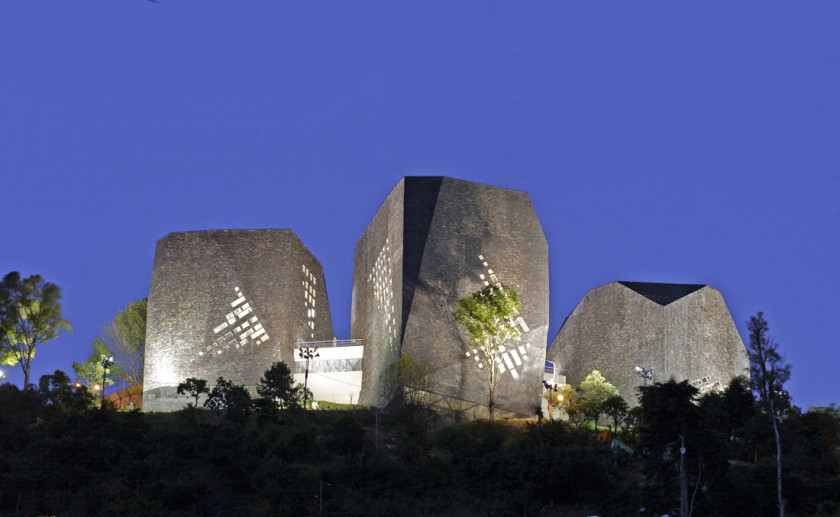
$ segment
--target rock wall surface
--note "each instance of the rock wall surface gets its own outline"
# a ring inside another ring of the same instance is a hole
[[[219,376],[236,383],[253,387],[273,362],[282,361],[294,365],[294,343],[301,341],[328,340],[334,338],[324,278],[321,265],[291,230],[211,230],[168,234],[157,243],[148,303],[144,382],[144,410],[180,410],[186,399],[174,397],[176,386],[189,377],[203,378],[213,385]]]
[[[560,374],[565,375],[568,383],[576,386],[593,370],[598,370],[614,385],[631,406],[637,403],[637,387],[646,382],[635,370],[636,366],[653,369],[653,382],[663,382],[673,378],[678,381],[688,380],[704,391],[724,387],[736,376],[748,374],[749,362],[747,352],[720,292],[706,285],[670,284],[632,282],[614,282],[590,291],[565,321],[547,353],[547,359],[554,362]]]
[[[366,347],[361,402],[378,405],[381,372],[394,360],[404,353],[430,368],[431,393],[439,396],[438,402],[460,401],[460,407],[480,414],[486,407],[488,392],[485,374],[478,366],[482,359],[468,343],[468,338],[451,316],[460,300],[490,283],[501,283],[517,291],[523,306],[517,322],[523,335],[518,342],[509,342],[503,355],[504,372],[496,392],[498,408],[529,417],[540,398],[548,324],[548,246],[529,196],[521,192],[444,177],[406,177],[394,188],[356,244],[351,331],[352,337],[364,339]]]

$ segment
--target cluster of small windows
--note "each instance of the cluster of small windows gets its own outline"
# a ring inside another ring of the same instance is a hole
[[[713,375],[707,375],[699,379],[693,381],[689,384],[698,388],[700,394],[704,394],[708,392],[715,391],[722,391],[723,387],[720,381],[713,381]]]
[[[315,319],[316,294],[315,286],[317,283],[315,275],[304,265],[302,265],[302,273],[304,278],[302,282],[304,298],[304,306],[308,320],[307,325],[310,331],[310,338],[314,339]]]
[[[494,272],[493,269],[489,268],[489,264],[483,255],[478,255],[479,259],[486,270],[486,274],[480,274],[479,277],[483,282],[484,286],[488,286],[492,283],[498,287],[502,286],[501,285],[497,276]]]
[[[514,379],[518,380],[520,376],[516,369],[522,366],[527,358],[528,353],[532,347],[531,343],[526,343],[522,345],[508,347],[502,346],[499,347],[499,360],[498,369],[500,373],[509,372]],[[467,358],[472,357],[476,362],[479,369],[484,369],[486,361],[489,361],[489,357],[486,351],[482,348],[476,348],[468,350],[465,354]],[[483,354],[485,360],[480,359]]]
[[[373,283],[374,293],[374,299],[376,300],[378,310],[382,313],[387,335],[393,346],[397,335],[392,274],[392,264],[389,239],[386,239],[385,243],[380,252],[374,264],[373,271],[369,274],[368,281]]]
[[[227,351],[243,348],[248,344],[257,345],[263,344],[269,340],[268,334],[256,315],[254,309],[242,293],[239,287],[235,287],[235,298],[230,304],[233,310],[224,316],[225,321],[212,330],[216,336],[210,345],[206,345],[199,352],[199,356],[210,355],[220,355]]]

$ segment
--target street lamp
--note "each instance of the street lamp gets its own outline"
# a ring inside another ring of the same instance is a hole
[[[638,365],[634,367],[636,373],[643,378],[643,382],[646,387],[646,381],[652,379],[653,372],[653,368],[644,368]]]
[[[306,408],[309,364],[310,360],[316,357],[319,357],[318,349],[317,347],[301,346],[299,349],[299,357],[306,360],[305,371],[304,396],[304,402],[303,407]]]
[[[113,358],[112,354],[108,356],[103,356],[102,361],[103,370],[101,387],[100,398],[100,408],[103,407],[104,400],[105,384],[105,378],[109,367],[114,364]]]

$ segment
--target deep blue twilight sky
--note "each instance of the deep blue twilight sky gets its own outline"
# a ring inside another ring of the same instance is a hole
[[[721,291],[743,336],[747,319],[762,309],[794,372],[788,386],[800,407],[840,402],[838,306],[840,277],[840,2],[795,2],[407,1],[219,1],[147,0],[13,1],[0,6],[0,275],[16,269],[25,275],[38,273],[63,288],[64,314],[76,330],[42,347],[33,364],[33,378],[85,359],[102,324],[130,301],[147,297],[156,240],[170,232],[222,228],[292,228],[323,264],[336,335],[348,338],[354,245],[382,201],[403,175],[444,175],[529,192],[550,245],[551,337],[588,290],[616,280],[709,284]],[[22,384],[20,368],[2,367],[11,382]]]

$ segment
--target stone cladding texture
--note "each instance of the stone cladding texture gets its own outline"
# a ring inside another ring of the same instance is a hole
[[[664,382],[672,378],[678,381],[688,380],[702,390],[724,387],[736,376],[748,375],[749,363],[747,352],[720,292],[708,286],[672,286],[676,288],[687,287],[686,292],[693,291],[665,305],[660,304],[619,282],[614,282],[590,291],[565,321],[547,353],[547,359],[554,362],[559,373],[565,375],[568,383],[578,386],[592,370],[599,370],[619,391],[622,397],[632,406],[637,404],[638,396],[637,388],[646,381],[634,371],[635,366],[654,369],[652,382]],[[659,291],[670,284],[646,284]],[[645,284],[626,283],[644,288]]]
[[[176,386],[189,377],[204,378],[211,387],[220,376],[239,384],[254,387],[272,362],[281,361],[294,366],[294,344],[299,341],[328,340],[334,338],[324,278],[321,265],[291,230],[212,230],[168,234],[157,243],[148,303],[144,388],[144,409],[151,411],[181,409],[188,399],[174,396]]]
[[[517,291],[522,304],[520,327],[522,339],[508,344],[505,355],[505,371],[496,391],[497,408],[530,417],[541,393],[548,325],[548,246],[529,196],[524,193],[445,177],[409,177],[402,179],[385,200],[356,245],[351,324],[351,337],[364,339],[366,345],[361,399],[362,403],[379,404],[380,377],[385,367],[404,353],[430,368],[431,393],[471,402],[480,409],[489,400],[486,378],[468,338],[452,316],[459,300],[484,287],[484,282],[501,283]]]

